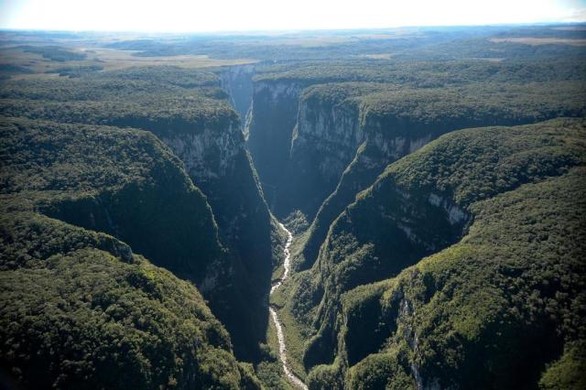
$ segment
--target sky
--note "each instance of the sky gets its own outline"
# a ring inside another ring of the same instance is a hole
[[[92,31],[188,32],[251,31],[278,30],[376,28],[411,26],[482,25],[493,24],[565,22],[586,22],[586,0],[352,0],[144,0],[0,0],[0,29],[13,29]]]

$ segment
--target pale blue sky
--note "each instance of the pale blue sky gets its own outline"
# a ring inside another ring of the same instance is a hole
[[[423,25],[462,25],[586,21],[586,0],[356,0],[352,1],[340,0],[298,0],[292,1],[264,0],[10,0],[0,0],[0,28],[65,30],[124,31],[151,31],[162,32],[270,30],[388,27]]]

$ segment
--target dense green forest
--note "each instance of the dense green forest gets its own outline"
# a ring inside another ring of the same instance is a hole
[[[316,331],[306,349],[304,361],[310,368],[321,362],[309,375],[310,387],[326,388],[332,377],[351,388],[403,387],[422,379],[424,385],[501,388],[536,386],[546,366],[561,357],[563,351],[583,342],[584,265],[583,260],[584,210],[583,197],[579,195],[584,189],[583,168],[586,153],[584,120],[556,120],[535,125],[511,128],[482,128],[452,133],[390,166],[332,225],[313,271],[298,274],[290,309],[302,323],[314,324]],[[564,365],[583,365],[584,361],[566,358]]]
[[[229,336],[193,285],[156,266],[133,250],[145,255],[155,263],[179,274],[203,276],[211,265],[225,258],[211,210],[202,193],[192,185],[178,159],[152,135],[144,131],[2,118],[2,255],[2,365],[15,380],[30,388],[55,386],[59,388],[90,387],[126,388],[136,386],[149,389],[161,386],[235,388],[258,385],[249,368],[235,361]]]
[[[539,389],[581,389],[586,387],[586,266],[584,262],[586,236],[586,29],[579,25],[452,27],[238,34],[156,35],[1,31],[0,39],[0,388],[115,388],[290,389],[298,387],[284,372],[282,362],[311,389],[502,388]],[[295,235],[289,248],[279,220]]]
[[[180,158],[193,182],[202,190],[215,213],[214,219],[220,229],[219,233],[231,252],[231,264],[222,272],[232,272],[233,281],[226,279],[219,286],[216,282],[205,295],[216,309],[216,313],[233,332],[237,352],[248,359],[261,352],[254,348],[266,331],[266,306],[263,300],[269,284],[271,268],[275,260],[271,248],[271,238],[275,230],[255,180],[252,165],[245,151],[237,115],[230,106],[225,92],[220,89],[218,76],[212,72],[162,66],[133,68],[73,78],[11,80],[4,83],[1,92],[0,112],[6,116],[48,120],[61,123],[76,123],[139,128],[151,132],[172,148],[173,153]],[[205,252],[209,248],[193,249],[189,236],[196,232],[185,228],[172,219],[177,217],[162,209],[161,214],[167,214],[169,225],[151,225],[142,210],[135,210],[145,218],[141,222],[163,231],[167,241],[175,241],[174,249],[189,253]],[[201,272],[189,269],[174,269],[204,286],[209,286]],[[149,244],[154,251],[167,252],[157,241],[143,242],[138,234],[128,231],[127,235],[134,235],[139,249]],[[75,216],[77,205],[62,212],[59,217]],[[166,202],[158,195],[160,203],[146,206],[159,208]],[[249,209],[248,216],[239,215],[242,208]],[[95,229],[109,231],[107,227],[97,225]],[[167,253],[160,253],[159,257],[175,257]],[[129,192],[125,196],[130,200],[134,194]],[[248,300],[255,300],[257,305],[251,306]],[[225,290],[225,284],[237,286]],[[230,196],[235,192],[241,193],[240,197]]]

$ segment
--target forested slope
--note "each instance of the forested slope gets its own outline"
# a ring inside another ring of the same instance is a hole
[[[13,80],[3,83],[0,89],[0,111],[7,116],[49,120],[62,123],[105,124],[118,127],[132,127],[150,131],[170,147],[172,151],[181,161],[193,182],[206,196],[218,225],[220,238],[232,254],[231,281],[220,284],[213,278],[207,278],[204,284],[197,275],[192,275],[207,297],[215,296],[211,303],[216,313],[233,333],[236,351],[249,359],[255,358],[255,348],[264,335],[267,323],[266,297],[270,283],[271,270],[274,263],[271,238],[277,234],[257,181],[255,172],[245,147],[237,114],[229,104],[226,94],[221,90],[218,76],[208,71],[182,69],[177,67],[160,66],[135,68],[106,72],[75,78]],[[161,235],[180,242],[176,247],[188,250],[178,224],[163,230]],[[148,218],[132,226],[149,227]],[[135,208],[138,218],[149,214]],[[173,216],[169,214],[169,224],[174,225]],[[155,242],[143,244],[158,247]]]
[[[229,266],[230,259],[218,240],[218,232],[210,208],[201,192],[193,186],[178,159],[159,141],[148,132],[107,127],[62,124],[24,119],[2,118],[1,133],[2,151],[1,276],[2,280],[1,337],[1,359],[7,375],[21,385],[32,388],[58,387],[71,388],[82,386],[119,388],[134,387],[154,388],[159,386],[184,388],[203,387],[239,388],[260,386],[249,369],[235,360],[228,332],[212,314],[203,298],[193,285],[154,265],[144,257],[181,275],[191,275],[200,280],[216,276]]]
[[[310,374],[310,388],[330,388],[332,382],[351,388],[423,386],[493,388],[514,387],[535,388],[547,366],[568,353],[556,369],[543,377],[543,387],[559,374],[566,381],[578,380],[567,366],[585,364],[574,350],[584,339],[583,317],[584,283],[584,191],[583,168],[586,153],[584,120],[561,119],[528,126],[472,129],[451,133],[392,165],[335,220],[320,251],[319,259],[311,271],[298,274],[290,309],[302,324],[313,324],[315,335],[307,345],[304,360],[307,368],[315,367]]]

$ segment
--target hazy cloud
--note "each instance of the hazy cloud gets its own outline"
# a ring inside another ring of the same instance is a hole
[[[570,21],[586,21],[586,11],[585,0],[507,0],[473,1],[452,0],[434,1],[426,0],[392,1],[367,0],[353,1],[329,1],[307,0],[288,1],[250,0],[246,1],[224,0],[207,1],[177,0],[153,1],[141,0],[2,0],[0,28],[79,30],[152,31],[188,31],[257,30],[327,28],[390,27],[410,25],[460,25]]]

